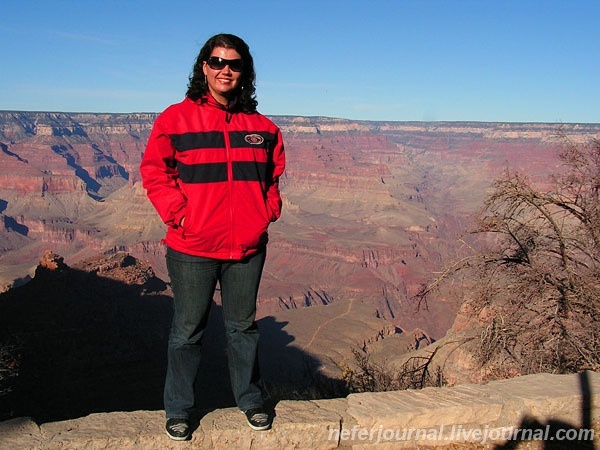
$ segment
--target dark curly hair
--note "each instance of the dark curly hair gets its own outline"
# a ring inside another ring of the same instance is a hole
[[[237,100],[235,108],[245,112],[252,112],[256,111],[258,103],[255,97],[255,73],[253,60],[248,45],[240,38],[231,34],[217,34],[209,39],[204,45],[197,56],[192,73],[189,78],[188,90],[186,96],[195,101],[205,96],[208,91],[208,87],[203,70],[203,62],[207,61],[215,47],[222,47],[235,50],[239,53],[243,62],[243,68],[241,74],[240,84],[237,91]]]

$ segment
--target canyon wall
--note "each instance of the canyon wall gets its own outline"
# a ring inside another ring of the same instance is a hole
[[[463,240],[493,180],[507,170],[524,172],[542,189],[550,173],[561,169],[556,156],[566,142],[579,143],[600,138],[600,125],[564,124],[446,123],[367,122],[328,118],[281,116],[272,118],[282,129],[286,146],[287,169],[281,180],[284,208],[282,217],[271,226],[267,260],[258,300],[258,319],[266,349],[261,358],[271,379],[295,382],[306,376],[307,364],[333,383],[339,381],[342,367],[353,359],[353,350],[367,346],[388,361],[413,350],[428,351],[421,344],[442,343],[456,316],[465,288],[456,284],[430,298],[426,308],[418,308],[411,298],[425,281],[466,250]],[[161,361],[166,340],[171,303],[162,242],[165,229],[146,196],[137,170],[156,114],[80,114],[0,111],[0,260],[0,305],[6,338],[19,345],[31,338],[40,348],[18,363],[31,375],[20,394],[35,410],[50,391],[67,400],[57,387],[73,389],[75,400],[83,391],[98,396],[88,402],[101,410],[113,410],[121,405],[103,405],[104,368],[117,378],[124,373],[140,387],[140,370],[149,374],[147,391],[136,392],[141,402],[136,408],[160,408]],[[120,256],[125,278],[115,284],[108,281],[116,255],[134,255],[143,276],[151,268],[162,287],[132,284],[128,272],[133,266],[128,256]],[[41,257],[48,249],[61,256],[76,272],[49,279],[33,277]],[[221,334],[207,339],[209,358],[208,376],[221,378],[226,370]],[[68,406],[47,397],[48,411],[68,415],[90,412],[89,408],[67,413]],[[216,389],[210,392],[214,406],[226,405],[228,392]],[[44,360],[55,354],[66,355],[58,370]],[[79,385],[83,373],[98,373],[89,386]],[[40,396],[32,395],[29,386],[39,386]],[[118,344],[123,333],[129,334],[122,349]],[[77,353],[81,368],[68,355]],[[142,362],[135,345],[146,352]],[[457,378],[465,363],[456,363]],[[219,299],[216,295],[215,315],[219,313]],[[14,404],[28,406],[17,396]],[[149,316],[139,321],[140,310]],[[93,270],[86,261],[95,261]],[[143,404],[150,397],[154,404]]]
[[[467,229],[492,180],[507,168],[526,172],[536,181],[543,184],[548,173],[558,168],[556,156],[565,137],[577,143],[600,135],[600,125],[421,122],[374,122],[315,117],[272,117],[283,131],[288,163],[281,184],[284,200],[284,216],[271,226],[269,255],[258,303],[261,317],[280,311],[355,299],[372,306],[374,315],[402,329],[422,328],[438,339],[452,323],[459,300],[457,293],[445,292],[425,311],[416,312],[409,298],[429,276],[462,251],[457,237]],[[151,263],[159,277],[166,278],[161,240],[165,229],[147,199],[140,182],[138,168],[155,114],[103,114],[0,111],[0,212],[4,225],[0,231],[0,284],[5,288],[28,281],[44,249],[53,249],[71,263],[107,250],[125,250]]]

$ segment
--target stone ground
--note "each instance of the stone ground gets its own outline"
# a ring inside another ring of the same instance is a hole
[[[491,382],[485,385],[466,385],[410,391],[353,394],[341,399],[302,401],[281,401],[275,407],[275,417],[272,430],[258,433],[249,429],[242,414],[235,408],[218,409],[207,414],[199,421],[190,442],[169,441],[164,431],[164,413],[160,411],[117,412],[94,414],[74,420],[38,424],[27,418],[18,418],[0,423],[0,450],[23,449],[42,450],[83,449],[87,450],[106,449],[266,449],[410,449],[523,450],[591,449],[599,445],[598,436],[592,441],[579,442],[560,440],[559,436],[574,436],[593,426],[594,431],[600,431],[600,407],[594,400],[594,394],[600,390],[600,373],[586,372],[581,374],[563,375],[540,374]],[[498,439],[494,442],[483,442],[477,433],[500,436],[500,430],[530,428],[530,436],[541,438],[546,432],[546,439],[527,441]],[[416,433],[406,438],[406,431]]]

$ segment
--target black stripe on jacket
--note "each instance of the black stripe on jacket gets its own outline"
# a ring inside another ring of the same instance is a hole
[[[275,134],[266,132],[234,131],[230,131],[229,136],[231,148],[250,148],[255,147],[269,149],[273,148],[277,138]],[[260,139],[256,138],[260,137]]]
[[[170,137],[173,145],[177,151],[184,151],[198,149],[205,149],[225,148],[225,143],[224,134],[219,131],[212,131],[208,132],[192,132],[180,134],[171,134]]]
[[[178,161],[177,167],[181,181],[185,183],[211,183],[228,181],[227,162],[217,163],[207,163],[187,165]],[[233,161],[232,165],[233,181],[249,181],[266,182],[268,164],[266,162],[244,161]]]
[[[268,166],[266,162],[244,161],[236,161],[232,163],[233,175],[233,181],[251,181],[266,182],[267,172],[267,168]]]
[[[180,134],[171,134],[170,138],[176,150],[182,151],[207,148],[205,149],[225,148],[225,140],[223,132],[219,131],[210,131],[208,132],[191,132]],[[255,147],[271,149],[277,138],[275,134],[266,132],[230,131],[229,136],[231,148],[248,148]]]
[[[227,162],[217,163],[208,163],[187,165],[178,161],[177,167],[181,181],[185,183],[210,183],[227,181],[228,177],[227,170]]]

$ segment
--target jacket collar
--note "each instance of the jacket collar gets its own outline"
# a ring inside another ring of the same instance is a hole
[[[214,107],[224,110],[228,112],[234,112],[237,102],[237,96],[232,99],[227,105],[223,105],[216,100],[209,91],[205,95],[200,98],[197,102],[199,104],[207,104]]]

